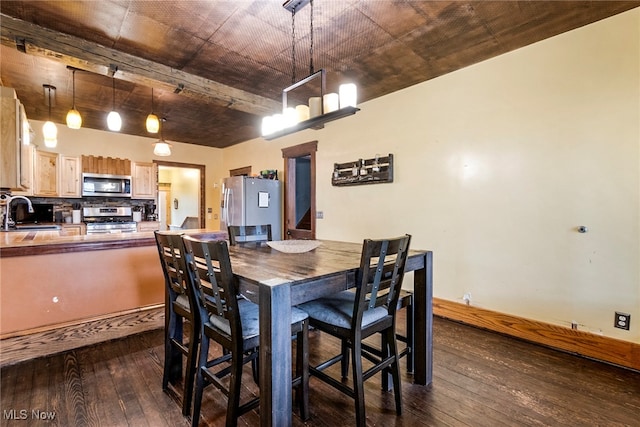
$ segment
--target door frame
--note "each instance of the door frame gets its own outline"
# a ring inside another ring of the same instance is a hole
[[[205,183],[206,169],[205,165],[197,164],[175,162],[159,160],[152,160],[158,166],[162,166],[184,168],[198,169],[200,173],[199,205],[199,216],[200,228],[205,228]],[[158,180],[156,176],[156,178],[156,183]],[[158,171],[158,168],[155,169]]]
[[[286,178],[284,205],[284,239],[296,238],[309,239],[316,239],[316,156],[318,141],[316,140],[294,146],[282,148],[282,153],[284,160],[284,174]],[[295,225],[296,199],[296,173],[296,158],[308,156],[310,159],[310,190],[311,230],[299,230],[289,227],[290,222]],[[293,235],[290,231],[294,231]]]

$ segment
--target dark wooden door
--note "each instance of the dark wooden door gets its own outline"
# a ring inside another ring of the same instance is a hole
[[[283,155],[286,181],[285,188],[285,216],[284,221],[285,239],[316,239],[316,206],[315,183],[316,179],[315,162],[317,147],[317,141],[307,143],[282,149]]]

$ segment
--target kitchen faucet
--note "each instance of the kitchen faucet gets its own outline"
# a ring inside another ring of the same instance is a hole
[[[9,228],[10,216],[10,206],[12,201],[16,199],[22,199],[26,201],[28,205],[28,213],[35,213],[31,202],[28,198],[24,196],[19,195],[17,196],[9,196],[6,198],[5,213],[3,230],[7,232]]]

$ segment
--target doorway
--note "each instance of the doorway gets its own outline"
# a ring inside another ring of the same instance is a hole
[[[180,228],[205,228],[205,166],[203,165],[153,160],[158,165],[158,218],[161,230]]]
[[[284,201],[285,223],[285,239],[316,239],[316,163],[317,141],[307,143],[282,149],[284,161],[284,171],[286,179],[286,187]]]

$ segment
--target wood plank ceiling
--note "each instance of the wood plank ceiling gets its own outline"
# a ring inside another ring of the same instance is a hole
[[[57,86],[56,103],[51,112],[51,119],[62,125],[72,104],[72,73],[66,66],[77,67],[75,107],[82,113],[84,127],[106,130],[106,115],[112,108],[113,94],[110,64],[117,65],[115,106],[123,118],[123,133],[150,137],[143,124],[151,109],[151,87],[154,91],[154,112],[167,119],[162,135],[168,140],[222,148],[259,136],[260,118],[281,108],[281,90],[292,82],[292,19],[279,0],[125,0],[13,1],[3,0],[0,4],[1,53],[0,74],[2,85],[15,88],[30,119],[48,120],[42,84]],[[314,69],[325,68],[330,91],[346,80],[358,83],[360,101],[370,100],[639,6],[640,1],[493,1],[315,0],[313,9]],[[295,14],[296,81],[309,74],[311,7],[307,5]]]

